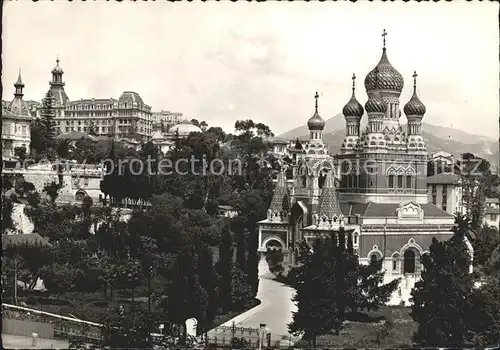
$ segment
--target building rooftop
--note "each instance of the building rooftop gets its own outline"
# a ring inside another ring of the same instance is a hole
[[[97,141],[99,139],[98,138],[92,135],[88,134],[84,132],[76,131],[70,131],[72,132],[60,134],[56,136],[56,139],[67,139],[72,141],[76,141],[85,138],[89,139],[93,141]]]
[[[378,203],[371,202],[367,203],[340,203],[341,210],[344,216],[350,216],[359,215],[362,217],[397,217],[398,215],[396,210],[400,207],[400,204],[394,203]],[[431,203],[419,204],[424,213],[424,217],[451,217],[454,216],[441,209]]]
[[[456,174],[450,173],[440,173],[427,177],[427,183],[430,184],[457,184],[460,178],[460,176]]]

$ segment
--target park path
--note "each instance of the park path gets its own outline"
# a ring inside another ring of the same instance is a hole
[[[291,300],[295,292],[294,289],[279,282],[273,280],[273,276],[269,271],[265,257],[259,261],[259,284],[257,298],[262,302],[259,305],[228,321],[220,326],[231,326],[234,322],[237,327],[254,328],[258,328],[261,323],[266,324],[271,330],[273,340],[279,340],[281,335],[288,335],[288,329],[287,324],[292,321],[292,312],[296,310],[296,306]],[[222,333],[216,329],[209,331],[208,336],[212,338],[213,336],[221,337]]]

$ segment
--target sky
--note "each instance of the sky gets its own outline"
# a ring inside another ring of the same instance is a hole
[[[16,1],[3,3],[3,64],[2,79],[4,100],[12,100],[19,68],[25,85],[25,99],[41,100],[47,90],[57,55],[64,72],[65,89],[70,99],[119,97],[126,90],[136,91],[154,111],[169,110],[232,131],[236,120],[251,119],[268,124],[276,135],[305,124],[314,111],[314,93],[319,92],[320,115],[327,119],[339,113],[350,98],[353,72],[358,76],[356,94],[360,103],[365,104],[364,76],[379,62],[382,50],[382,30],[387,30],[387,51],[390,62],[404,76],[405,84],[400,100],[401,109],[411,96],[413,70],[418,72],[417,89],[420,99],[427,105],[426,123],[457,128],[472,133],[498,138],[499,94],[499,68],[498,5],[489,2],[389,3],[272,2],[267,3],[227,2],[204,3],[136,2],[46,2]]]

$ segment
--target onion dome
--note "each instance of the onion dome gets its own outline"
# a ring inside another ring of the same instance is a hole
[[[364,112],[363,106],[358,102],[355,96],[355,81],[356,77],[354,73],[352,79],[353,80],[352,95],[352,96],[348,103],[344,106],[342,111],[344,116],[353,116],[361,118],[363,116]]]
[[[407,116],[410,115],[415,115],[422,116],[426,113],[426,109],[425,105],[421,102],[417,95],[416,90],[416,77],[418,76],[416,72],[415,71],[413,75],[414,81],[414,89],[413,94],[411,98],[408,103],[404,106],[404,112]]]
[[[400,94],[403,88],[404,84],[404,80],[402,76],[391,64],[388,59],[386,51],[385,42],[385,37],[387,34],[384,28],[384,31],[382,35],[384,39],[384,44],[382,56],[378,64],[373,70],[369,72],[365,79],[365,85],[366,91],[379,90],[385,90],[394,91]],[[375,71],[378,70],[378,73]]]
[[[313,116],[309,119],[307,123],[309,130],[323,130],[325,125],[325,122],[323,118],[319,115],[318,110],[318,100],[319,96],[317,91],[315,97],[316,102],[315,103],[315,112]]]
[[[62,69],[59,65],[60,60],[59,59],[58,57],[56,60],[56,66],[52,71],[52,73],[58,73],[62,74],[64,73]]]
[[[387,105],[383,100],[378,92],[374,92],[370,97],[366,103],[365,105],[365,109],[367,113],[385,113],[387,109]]]

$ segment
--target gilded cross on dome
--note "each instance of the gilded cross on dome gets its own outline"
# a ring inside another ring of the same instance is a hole
[[[418,75],[415,70],[414,73],[412,76],[414,80],[414,88],[416,88],[416,79],[418,76]]]
[[[353,84],[352,88],[353,88],[354,91],[355,89],[355,83],[356,77],[355,73],[353,73],[352,78]]]
[[[386,43],[386,39],[387,33],[385,29],[384,29],[382,34],[383,40],[383,46],[385,49]]]
[[[314,97],[315,99],[315,109],[317,113],[318,110],[318,101],[319,95],[317,91],[316,92]]]

